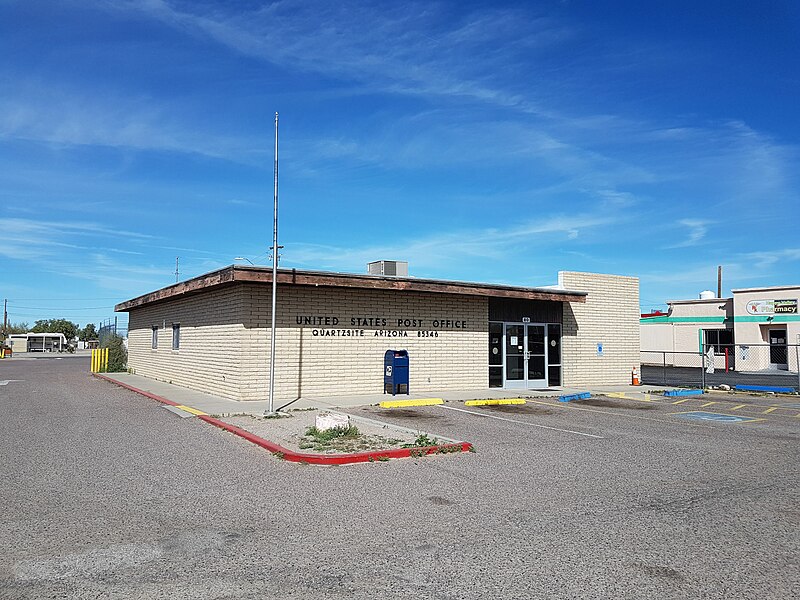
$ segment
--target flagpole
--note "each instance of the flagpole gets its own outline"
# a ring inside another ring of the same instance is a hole
[[[276,349],[276,316],[278,252],[279,248],[278,243],[278,111],[275,115],[274,166],[274,200],[272,256],[273,260],[272,269],[272,297],[271,320],[271,340],[270,363],[269,386],[269,399],[267,415],[274,415],[274,393]]]

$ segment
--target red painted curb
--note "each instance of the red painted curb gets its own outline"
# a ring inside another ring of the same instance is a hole
[[[459,442],[427,447],[401,448],[368,452],[332,455],[324,454],[311,454],[292,451],[241,428],[207,415],[198,415],[199,419],[243,438],[269,451],[280,458],[290,462],[325,465],[340,465],[379,461],[395,458],[417,457],[442,453],[465,452],[472,450],[472,444],[468,442]],[[180,406],[179,404],[98,373],[91,373],[96,377],[162,403],[174,406]]]

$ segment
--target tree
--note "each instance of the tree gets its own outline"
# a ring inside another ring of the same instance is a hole
[[[18,334],[27,333],[29,329],[28,323],[24,322],[20,322],[16,323],[9,323],[8,328],[8,335],[14,334]]]
[[[89,323],[79,332],[79,340],[84,341],[94,340],[98,339],[98,334],[93,323]]]
[[[77,336],[79,328],[77,324],[65,319],[58,319],[46,320],[36,320],[33,328],[29,331],[33,333],[62,333],[66,337],[67,341],[71,341]]]

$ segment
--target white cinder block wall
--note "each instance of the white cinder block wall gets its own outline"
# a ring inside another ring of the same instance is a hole
[[[236,400],[241,398],[242,361],[241,348],[245,333],[244,323],[246,312],[244,291],[242,284],[149,305],[129,311],[128,366],[136,374]],[[180,350],[172,350],[172,323],[180,323]],[[152,349],[152,326],[158,327],[158,349]]]
[[[404,349],[410,353],[410,390],[415,394],[447,389],[488,388],[488,299],[481,297],[448,295],[428,293],[339,288],[278,286],[276,396],[282,403],[301,397],[317,397],[382,393],[383,387],[383,359],[386,349]],[[241,400],[265,400],[268,387],[271,291],[269,286],[248,285],[245,292],[248,318],[242,352],[243,385]],[[297,319],[302,317],[338,318],[338,324],[298,324]],[[380,325],[352,325],[353,318],[380,319]],[[466,328],[434,324],[434,320],[466,322]],[[418,320],[416,325],[398,325],[398,319]],[[391,337],[392,332],[406,332],[408,337]],[[432,337],[421,336],[419,332],[435,332]]]
[[[383,355],[387,349],[406,349],[410,356],[410,387],[413,394],[436,390],[488,388],[488,300],[482,297],[342,288],[278,286],[276,401],[282,404],[302,396],[317,397],[381,393],[383,389]],[[268,399],[271,287],[257,284],[237,284],[221,289],[170,300],[131,310],[129,321],[129,367],[137,374],[236,400],[264,400]],[[172,323],[181,323],[180,350],[171,350]],[[151,349],[151,326],[159,326],[159,348]],[[353,318],[379,319],[380,325],[352,325]],[[322,324],[302,324],[303,317],[322,317]],[[417,320],[417,324],[398,324],[398,319]],[[406,337],[391,337],[395,332],[406,332]],[[467,326],[454,327],[456,321]]]
[[[636,277],[574,272],[559,272],[559,286],[568,290],[587,291],[586,303],[564,303],[564,314],[562,348],[563,385],[569,387],[588,385],[605,385],[630,384],[632,367],[640,367],[640,328],[639,281]],[[597,343],[603,343],[603,356],[598,355]]]

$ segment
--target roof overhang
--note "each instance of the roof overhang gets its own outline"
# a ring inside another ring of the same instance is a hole
[[[731,289],[732,293],[736,294],[741,293],[766,292],[774,291],[793,290],[800,290],[800,285],[786,285],[784,286],[758,287],[751,288],[747,288]]]
[[[703,304],[712,304],[726,302],[730,301],[733,298],[722,298],[714,297],[716,298],[701,299],[679,300],[671,300],[666,302],[667,305],[680,305]]]
[[[288,285],[358,289],[437,293],[445,294],[585,303],[587,292],[548,288],[532,288],[490,284],[427,279],[394,277],[287,269],[279,269],[277,280],[278,285]],[[205,274],[126,301],[115,306],[116,312],[126,312],[146,305],[186,296],[237,283],[267,284],[272,283],[272,269],[267,267],[232,265],[222,269]]]

